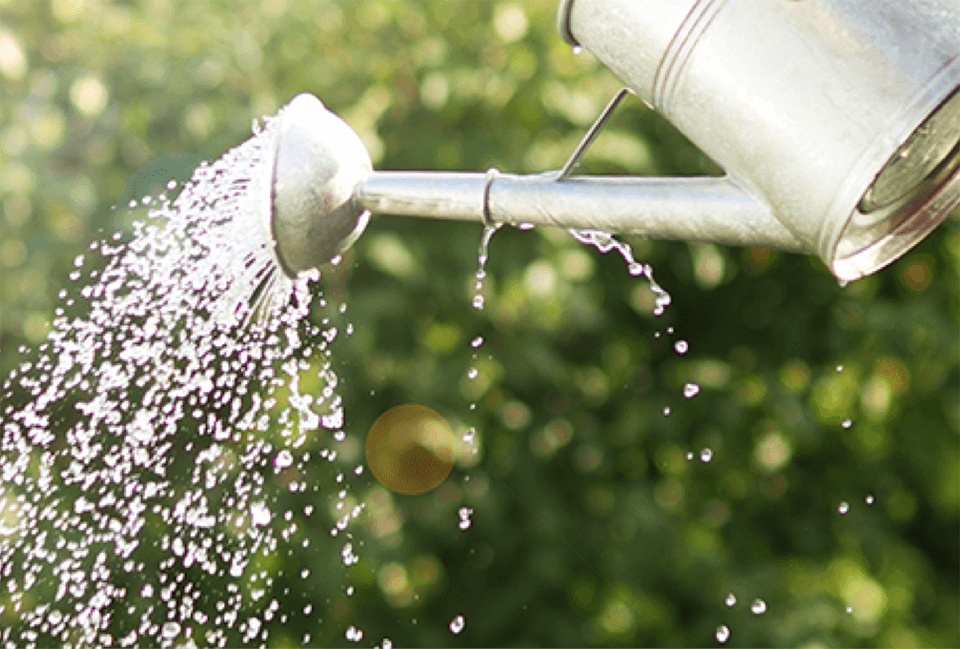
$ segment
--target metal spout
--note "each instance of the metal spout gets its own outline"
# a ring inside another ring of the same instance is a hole
[[[796,252],[811,251],[774,217],[729,178],[703,177],[664,178],[650,177],[571,177],[556,181],[553,174],[529,175],[428,172],[383,172],[372,172],[357,188],[357,203],[374,213],[491,223],[603,230],[611,233],[664,239],[720,243],[725,245],[767,247]]]
[[[603,230],[616,234],[744,246],[768,247],[799,252],[813,252],[730,178],[563,177],[557,172],[535,175],[515,175],[498,173],[373,171],[367,154],[357,135],[313,95],[301,94],[283,109],[275,147],[270,204],[270,229],[275,240],[277,256],[285,272],[291,276],[324,263],[349,248],[365,229],[371,213],[475,222]]]

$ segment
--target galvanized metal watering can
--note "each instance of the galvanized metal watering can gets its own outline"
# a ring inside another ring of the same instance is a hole
[[[687,178],[570,176],[571,170],[619,98],[615,98],[561,171],[530,176],[488,173],[374,171],[365,148],[350,127],[310,95],[299,95],[284,109],[274,160],[270,224],[282,265],[289,275],[320,265],[352,245],[374,213],[483,222],[600,229],[623,234],[781,249],[818,255],[838,279],[848,281],[870,274],[897,259],[943,221],[960,202],[960,0],[561,0],[558,30],[567,43],[590,51],[644,101],[660,112],[727,172],[727,176]]]

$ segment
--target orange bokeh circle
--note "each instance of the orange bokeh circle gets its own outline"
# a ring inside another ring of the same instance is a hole
[[[442,416],[431,408],[415,404],[407,404],[392,408],[381,415],[372,426],[366,440],[366,455],[367,463],[374,477],[384,486],[394,492],[405,495],[418,495],[429,491],[442,484],[452,469],[456,455],[456,439],[450,426]]]

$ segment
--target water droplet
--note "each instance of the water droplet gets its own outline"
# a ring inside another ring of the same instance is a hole
[[[483,343],[485,339],[481,336],[477,336],[470,343],[471,347],[475,349],[480,347]]]
[[[841,424],[844,429],[848,429],[852,427],[852,420],[850,419],[844,419]]]
[[[481,295],[475,295],[472,301],[472,305],[474,309],[478,310],[482,310],[484,307],[484,297]]]
[[[528,231],[534,229],[534,224],[530,222],[521,222],[516,225],[517,228],[524,231]]]
[[[697,395],[700,391],[700,386],[695,383],[689,382],[684,385],[683,390],[683,396],[688,399],[692,398]]]
[[[168,640],[172,639],[177,636],[180,631],[180,624],[174,621],[170,621],[165,623],[162,628],[161,634],[163,638]]]
[[[767,608],[767,603],[762,599],[758,598],[751,604],[750,611],[755,615],[760,615],[766,612]]]
[[[690,451],[686,453],[686,460],[690,461],[694,460],[695,456],[694,452]]]
[[[274,463],[275,467],[279,469],[287,468],[293,464],[293,455],[289,450],[283,449],[275,456]]]
[[[853,610],[853,607],[851,606],[847,606],[846,609],[846,613],[851,614],[852,614]]]
[[[84,262],[84,256],[85,255],[81,254],[76,256],[73,263],[76,268],[82,267],[82,266]]]
[[[346,639],[352,642],[360,642],[364,636],[363,631],[353,626],[351,626],[346,629],[345,634]]]
[[[688,342],[685,340],[680,340],[675,343],[674,348],[677,354],[682,355],[686,354],[689,348]]]
[[[579,55],[581,54],[583,49],[582,46],[578,45],[574,45],[571,49],[573,54],[575,55]]]
[[[724,602],[727,607],[733,607],[737,603],[737,599],[734,593],[730,592],[725,598]]]
[[[667,406],[662,409],[663,416],[669,416],[672,412],[670,407]]]
[[[253,525],[258,526],[265,526],[269,524],[272,518],[272,513],[263,502],[257,502],[250,505],[250,518]]]
[[[841,501],[838,506],[837,510],[839,514],[844,515],[849,512],[849,504],[845,501]]]
[[[464,531],[470,528],[472,524],[471,517],[473,510],[467,507],[461,507],[458,511],[459,521],[458,526],[460,530]]]
[[[721,626],[717,628],[715,635],[716,640],[720,643],[726,643],[730,639],[731,633],[729,627],[725,625],[721,625]]]
[[[467,378],[471,380],[472,380],[476,379],[479,373],[477,369],[477,368],[470,367],[467,373]]]
[[[169,190],[175,190],[178,185],[177,181],[173,179],[172,179],[167,182],[166,187]]]
[[[712,461],[713,457],[713,451],[709,448],[703,448],[700,453],[700,460],[704,463],[708,463]]]
[[[865,498],[865,504],[870,505],[874,504],[875,500],[873,495],[867,495]]]
[[[451,632],[456,635],[460,634],[463,630],[465,626],[465,619],[463,615],[458,615],[450,622],[449,627]]]
[[[836,367],[836,371],[838,372],[842,372],[844,370],[844,366],[842,365],[837,365]]]

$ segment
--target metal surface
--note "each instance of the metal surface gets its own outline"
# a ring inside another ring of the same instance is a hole
[[[301,271],[319,266],[350,247],[364,230],[370,215],[355,202],[355,188],[373,169],[366,149],[354,131],[312,95],[302,94],[294,98],[281,112],[272,173],[270,227],[275,240],[277,256],[285,272],[292,277]]]
[[[500,174],[490,180],[484,173],[428,172],[377,172],[370,175],[358,188],[358,203],[371,212],[425,218],[483,222],[485,211],[493,222],[508,224],[603,230],[616,233],[664,239],[713,242],[728,245],[768,247],[797,252],[807,252],[805,245],[754,200],[727,178],[709,178],[574,177],[557,182],[554,174],[531,176]]]
[[[282,112],[280,130],[276,146],[269,222],[282,268],[289,276],[325,263],[351,245],[365,228],[371,213],[453,220],[604,230],[614,233],[688,241],[708,241],[730,245],[759,246],[801,252],[811,251],[765,209],[728,178],[561,177],[559,172],[528,176],[496,173],[372,171],[367,154],[355,133],[312,95],[298,95]]]
[[[283,112],[271,198],[271,225],[281,263],[289,274],[324,263],[350,245],[363,230],[371,213],[601,230],[652,237],[770,247],[819,255],[838,278],[849,281],[873,272],[897,258],[928,233],[960,203],[960,92],[960,0],[562,0],[558,17],[561,34],[569,42],[588,49],[627,84],[635,94],[662,113],[729,174],[727,178],[614,178],[566,177],[619,98],[612,102],[561,172],[534,176],[446,172],[374,172],[357,134],[312,96],[299,95]]]
[[[881,227],[864,227],[858,207],[874,180],[929,115],[960,85],[960,3],[956,0],[673,0],[563,0],[559,17],[561,35],[591,52],[642,98],[665,116],[760,201],[842,279],[855,279],[892,261],[931,230],[960,200],[960,178],[948,168],[936,189],[904,187],[925,194],[926,200],[913,201],[911,212],[886,221]]]

